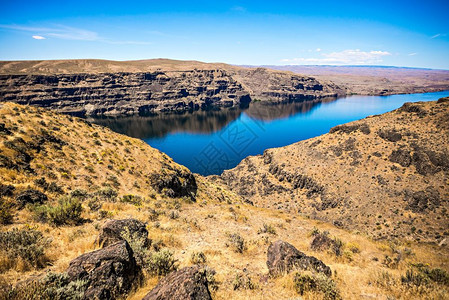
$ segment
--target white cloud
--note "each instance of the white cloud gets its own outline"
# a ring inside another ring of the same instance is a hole
[[[280,61],[285,62],[303,63],[310,64],[346,64],[344,65],[353,64],[368,64],[379,63],[383,61],[382,59],[383,57],[393,55],[389,52],[385,51],[362,51],[358,49],[353,50],[349,49],[338,52],[326,53],[322,53],[321,57],[315,58],[302,58],[284,59]]]
[[[322,49],[321,48],[317,48],[316,51],[316,52],[320,52]]]
[[[430,38],[432,39],[436,38],[442,35],[439,33],[437,34],[435,34],[435,35]]]
[[[414,56],[418,54],[416,53],[410,53],[407,55],[412,56]]]
[[[59,39],[68,40],[89,41],[93,41],[106,43],[111,44],[125,44],[146,45],[151,43],[142,41],[116,40],[112,39],[103,38],[96,32],[89,30],[67,26],[61,25],[56,25],[53,27],[38,27],[15,25],[8,25],[0,24],[0,28],[11,29],[9,30],[32,32],[36,33],[36,35],[32,35],[34,39],[45,39],[44,36]]]
[[[42,40],[47,39],[45,37],[38,35],[33,35],[32,38],[38,40]]]

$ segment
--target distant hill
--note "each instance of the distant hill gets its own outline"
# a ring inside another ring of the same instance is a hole
[[[449,70],[440,70],[420,68],[397,67],[385,66],[331,66],[325,65],[321,66],[315,65],[289,65],[283,66],[269,65],[265,65],[261,67],[277,70],[288,71],[308,76],[313,76],[320,80],[330,81],[343,88],[350,94],[375,95],[386,95],[404,93],[412,93],[431,92],[449,89]]]

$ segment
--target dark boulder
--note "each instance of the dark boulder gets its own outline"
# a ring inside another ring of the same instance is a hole
[[[13,196],[13,195],[15,188],[13,185],[8,185],[0,184],[0,196]]]
[[[84,254],[71,261],[67,271],[70,281],[81,280],[86,281],[86,289],[84,295],[84,299],[115,299],[120,298],[130,292],[134,283],[141,279],[141,269],[137,266],[132,250],[126,241],[122,241],[99,250]]]
[[[163,300],[180,299],[203,300],[212,300],[209,288],[209,284],[207,276],[207,270],[203,267],[196,265],[191,267],[187,267],[170,274],[161,280],[142,300]]]
[[[156,188],[159,193],[165,193],[169,197],[173,198],[184,197],[190,197],[194,202],[196,195],[197,189],[197,185],[196,180],[194,176],[190,171],[181,169],[175,169],[168,167],[161,173],[155,173],[150,176],[151,184],[156,187]]]
[[[144,240],[144,246],[148,247],[152,243],[148,238],[148,232],[145,223],[135,219],[123,219],[121,220],[110,220],[105,223],[101,229],[98,240],[99,244],[103,247],[106,247],[119,241],[126,240],[122,235],[128,229],[133,238],[136,238],[140,240]]]
[[[349,134],[358,130],[359,131],[367,135],[370,134],[371,131],[369,126],[365,123],[357,123],[359,124],[349,125],[345,124],[341,125],[338,125],[330,129],[329,133],[342,133]]]
[[[405,199],[407,203],[406,209],[410,210],[416,213],[424,213],[429,210],[433,211],[441,205],[440,193],[433,187],[429,186],[423,191],[412,192],[408,191],[405,192]]]
[[[0,123],[0,133],[2,133],[6,135],[10,135],[11,133],[11,131],[7,128],[6,128],[4,123]]]
[[[387,141],[394,142],[400,141],[402,138],[402,134],[399,132],[393,129],[389,129],[391,130],[379,130],[377,133],[381,138]]]
[[[328,276],[331,276],[331,269],[315,257],[309,256],[301,252],[289,243],[279,240],[269,246],[267,256],[267,265],[270,275],[277,275],[290,272],[293,269],[308,270],[323,273]]]
[[[449,102],[449,97],[444,97],[439,99],[438,98],[437,104],[441,104],[444,103]]]
[[[420,106],[420,105],[416,103],[407,102],[403,104],[403,106],[398,109],[399,112],[403,112],[414,113],[420,117],[422,117],[426,115],[427,113],[427,111]]]
[[[403,149],[399,149],[397,150],[393,150],[390,156],[389,155],[389,160],[392,162],[400,164],[402,167],[406,167],[410,166],[412,162],[412,158],[409,151]]]
[[[16,196],[16,200],[21,208],[22,208],[27,204],[43,204],[48,198],[45,194],[37,190],[32,189],[28,189],[20,193]]]

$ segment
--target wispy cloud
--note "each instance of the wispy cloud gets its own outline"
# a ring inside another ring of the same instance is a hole
[[[316,52],[321,52],[322,49],[320,48],[318,48],[317,47]]]
[[[32,38],[38,40],[45,40],[46,38],[42,36],[37,35],[33,35]]]
[[[445,33],[438,33],[434,35],[429,38],[433,39],[441,37],[445,37],[448,35]]]
[[[280,61],[285,62],[295,63],[318,64],[366,64],[379,63],[383,61],[382,59],[383,57],[393,55],[389,52],[385,51],[362,51],[358,49],[353,50],[349,49],[338,52],[326,53],[322,53],[321,57],[315,58],[302,58],[284,59]]]
[[[410,56],[414,56],[418,54],[414,52],[415,53],[411,53],[407,54]]]
[[[115,40],[101,37],[98,33],[93,31],[79,28],[62,25],[56,25],[52,27],[36,27],[32,26],[12,25],[8,25],[0,24],[0,28],[8,29],[16,31],[32,32],[36,34],[32,36],[35,39],[42,39],[51,38],[67,40],[90,41],[101,42],[111,44],[127,44],[146,45],[152,43],[141,41],[129,41]]]

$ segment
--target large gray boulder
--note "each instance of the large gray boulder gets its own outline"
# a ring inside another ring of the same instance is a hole
[[[328,276],[332,275],[331,269],[318,259],[312,256],[308,256],[298,250],[290,244],[283,241],[279,240],[269,246],[267,256],[267,265],[270,275],[275,276],[280,274],[287,273],[294,269],[305,270],[309,270],[315,272],[321,272]]]
[[[122,234],[128,229],[133,238],[142,239],[144,240],[144,246],[148,246],[152,243],[148,238],[148,232],[145,223],[135,219],[124,219],[120,220],[110,220],[105,223],[101,229],[98,240],[99,243],[102,247],[106,247],[119,241],[124,240]]]
[[[127,294],[133,286],[133,284],[141,279],[141,270],[134,259],[132,250],[126,241],[121,241],[106,247],[80,256],[71,261],[67,271],[70,281],[81,280],[86,281],[86,289],[84,295],[84,299],[115,299]]]
[[[179,299],[202,300],[212,300],[210,292],[205,268],[197,265],[191,267],[187,267],[175,272],[171,273],[159,282],[142,300],[166,300]]]

